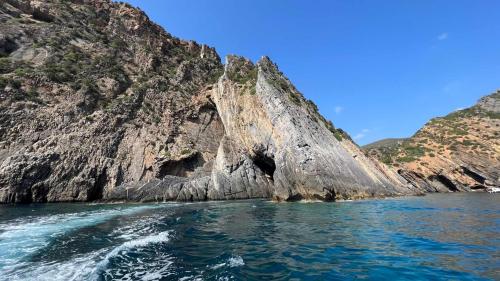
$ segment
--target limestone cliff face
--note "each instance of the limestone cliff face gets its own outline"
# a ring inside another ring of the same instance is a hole
[[[273,198],[277,200],[315,199],[329,200],[413,194],[417,191],[402,184],[402,178],[377,161],[365,156],[343,131],[335,128],[319,114],[315,105],[304,98],[269,59],[264,58],[255,65],[244,58],[230,56],[224,66],[213,48],[193,42],[177,39],[150,21],[144,13],[126,4],[100,0],[47,1],[9,0],[0,3],[0,202],[42,202],[108,200],[192,200],[256,198]]]
[[[496,92],[480,99],[477,104],[469,108],[456,111],[444,117],[434,118],[409,139],[386,142],[365,146],[367,153],[384,161],[416,187],[427,192],[483,191],[495,187],[500,187],[500,92]]]
[[[420,193],[411,186],[403,186],[403,179],[380,163],[367,157],[341,130],[335,128],[319,114],[315,105],[304,98],[269,59],[264,57],[255,65],[242,57],[228,56],[223,74],[211,91],[211,96],[215,104],[224,128],[224,134],[221,139],[211,173],[205,176],[185,179],[169,177],[152,181],[139,188],[135,185],[122,186],[115,189],[108,198],[142,200],[215,200],[261,198],[272,198],[279,201],[286,200],[314,199],[319,200],[353,199],[413,194]]]
[[[347,138],[341,136],[339,141],[335,136],[336,131],[328,122],[324,122],[313,104],[301,95],[268,58],[262,58],[255,66],[244,58],[228,57],[225,72],[214,91],[213,98],[225,128],[225,133],[220,145],[212,175],[214,188],[209,194],[215,198],[245,198],[259,196],[272,197],[279,200],[305,199],[316,199],[327,200],[395,195],[410,191],[405,188],[401,188],[397,178],[383,174],[384,168],[371,161]]]

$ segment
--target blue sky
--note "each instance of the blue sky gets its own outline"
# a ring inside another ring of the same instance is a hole
[[[214,46],[222,57],[228,54],[243,55],[256,62],[262,55],[268,55],[290,79],[303,94],[317,104],[321,113],[338,127],[345,129],[361,145],[383,138],[410,136],[431,118],[444,115],[454,110],[472,105],[479,98],[500,88],[500,0],[465,0],[382,0],[376,1],[346,0],[342,1],[322,0],[317,1],[295,0],[181,0],[146,1],[128,0],[131,4],[144,10],[153,20],[175,36]]]

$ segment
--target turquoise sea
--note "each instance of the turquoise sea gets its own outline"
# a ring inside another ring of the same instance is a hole
[[[0,205],[0,280],[352,280],[356,279],[379,280],[500,280],[500,194],[474,193],[456,193],[374,200],[329,203],[313,202],[276,203],[262,200],[190,203],[134,204],[54,204]]]

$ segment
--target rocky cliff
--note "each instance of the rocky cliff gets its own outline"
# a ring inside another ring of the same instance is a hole
[[[99,0],[48,1],[8,0],[0,2],[0,202],[43,202],[109,200],[134,200],[138,201],[267,198],[278,200],[316,199],[330,200],[414,194],[418,191],[382,164],[366,156],[344,132],[322,117],[313,103],[305,99],[271,61],[265,57],[255,64],[241,57],[229,56],[224,66],[213,48],[173,37],[148,19],[144,13],[128,4]]]
[[[500,187],[500,91],[481,98],[477,104],[469,108],[455,111],[447,116],[433,119],[409,139],[400,139],[375,143],[364,147],[367,153],[377,158],[391,166],[417,188],[430,192],[471,191],[480,190],[486,190],[493,187]]]

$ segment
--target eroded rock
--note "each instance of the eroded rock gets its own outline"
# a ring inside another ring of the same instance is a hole
[[[0,202],[46,202],[103,200],[156,201],[178,200],[183,201],[273,198],[278,201],[308,199],[331,200],[415,194],[416,190],[412,185],[407,185],[402,177],[364,154],[345,133],[319,114],[316,106],[305,98],[266,56],[255,64],[241,57],[229,56],[224,66],[213,48],[173,37],[151,21],[143,12],[128,5],[105,0],[45,1],[9,0],[0,3],[0,67]]]

